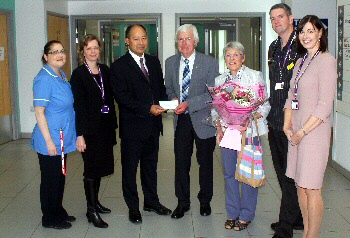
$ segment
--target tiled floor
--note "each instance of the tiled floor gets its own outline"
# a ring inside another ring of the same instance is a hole
[[[46,229],[41,226],[41,215],[39,199],[40,172],[36,153],[29,148],[29,140],[24,139],[0,145],[0,238],[10,238],[77,237],[81,237],[146,238],[152,237],[163,238],[232,237],[256,237],[263,238],[272,237],[273,232],[270,228],[270,223],[275,222],[278,216],[280,199],[281,194],[273,167],[266,137],[263,140],[265,150],[264,161],[268,178],[268,183],[260,189],[256,218],[249,226],[247,230],[237,232],[224,229],[224,223],[226,216],[224,201],[224,185],[219,148],[215,151],[214,174],[214,196],[211,204],[213,212],[211,216],[205,217],[199,216],[199,203],[196,197],[198,190],[198,166],[194,157],[193,160],[191,174],[192,202],[190,211],[181,219],[177,220],[147,212],[143,212],[143,224],[135,225],[128,221],[128,210],[122,196],[120,155],[119,144],[115,148],[115,175],[102,180],[101,197],[101,203],[112,209],[112,214],[103,215],[103,219],[110,224],[108,229],[98,229],[89,224],[85,217],[86,205],[83,187],[82,174],[83,167],[80,153],[69,154],[67,181],[64,199],[64,206],[70,214],[76,216],[77,220],[71,229],[63,230]],[[341,238],[350,237],[350,181],[329,166],[326,173],[323,193],[325,210],[321,233],[321,238]],[[168,115],[163,118],[165,134],[161,139],[161,146],[159,154],[158,177],[158,192],[162,203],[171,209],[175,208],[177,200],[174,194],[174,163],[172,117]],[[296,232],[294,237],[302,237],[301,232]]]

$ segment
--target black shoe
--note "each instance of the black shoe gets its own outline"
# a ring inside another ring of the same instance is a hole
[[[103,214],[107,213],[111,213],[111,210],[108,208],[107,208],[100,204],[101,203],[97,200],[96,204],[96,208],[97,212],[101,214],[101,213]]]
[[[304,226],[303,224],[299,225],[294,224],[293,226],[293,230],[304,230]],[[271,229],[273,230],[277,230],[275,229],[279,226],[279,222],[276,222],[271,224]]]
[[[201,203],[200,206],[200,214],[203,216],[207,216],[211,215],[211,207],[209,203]]]
[[[275,235],[271,238],[283,238],[283,237],[276,235]]]
[[[144,205],[144,206],[143,210],[146,211],[150,212],[154,212],[159,215],[167,215],[171,214],[171,210],[167,208],[161,204],[159,203],[158,205],[154,206]]]
[[[129,209],[129,221],[133,223],[142,223],[142,217],[140,211],[135,209]]]
[[[185,212],[186,212],[191,208],[189,207],[183,207],[180,205],[179,204],[173,212],[171,216],[171,218],[179,219],[183,217]]]
[[[96,209],[87,212],[86,215],[87,218],[89,223],[93,223],[94,226],[98,228],[108,228],[108,224],[102,220],[102,219]]]
[[[72,227],[71,223],[67,221],[62,221],[61,223],[54,225],[42,225],[43,227],[48,228],[58,229],[60,230],[64,229],[68,229]]]
[[[72,222],[76,221],[76,217],[72,216],[69,216],[64,220],[71,223]]]

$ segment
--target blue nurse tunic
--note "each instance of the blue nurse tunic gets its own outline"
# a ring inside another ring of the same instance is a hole
[[[45,64],[34,79],[33,87],[34,99],[34,106],[42,106],[46,108],[44,113],[48,124],[48,126],[53,142],[55,143],[58,154],[61,154],[60,135],[60,129],[63,129],[64,139],[64,153],[72,152],[76,150],[76,143],[75,114],[73,106],[74,100],[70,84],[58,76],[51,67]],[[45,140],[37,123],[32,133],[31,146],[38,153],[49,156]],[[66,76],[61,69],[62,78],[66,78]]]

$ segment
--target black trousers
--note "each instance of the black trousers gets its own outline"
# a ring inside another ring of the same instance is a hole
[[[181,114],[178,118],[174,141],[175,159],[175,193],[178,199],[178,203],[185,207],[190,207],[190,175],[191,159],[193,151],[194,141],[196,145],[196,153],[197,161],[200,167],[199,170],[199,180],[200,190],[197,197],[201,203],[208,203],[211,201],[213,194],[213,152],[216,144],[215,137],[211,137],[206,139],[200,139],[195,132],[189,114]]]
[[[144,204],[152,206],[160,204],[157,192],[157,169],[159,145],[159,129],[154,126],[151,136],[143,140],[136,138],[129,139],[125,138],[121,138],[121,153],[122,175],[122,186],[124,199],[129,209],[139,209],[139,198],[137,189],[136,178],[138,164],[140,161],[140,169],[141,183],[144,196]]]
[[[61,168],[61,155],[54,156],[44,155],[38,153],[39,162],[41,173],[40,196],[41,208],[43,216],[42,217],[42,225],[46,226],[58,224],[65,220],[68,215],[66,211],[62,206],[64,190],[65,182],[65,177],[62,173]],[[65,154],[65,158],[67,159],[67,154]]]
[[[280,226],[276,228],[275,234],[284,237],[293,237],[293,225],[303,225],[303,220],[298,201],[297,191],[296,186],[294,180],[286,176],[288,146],[288,140],[283,131],[279,131],[269,127],[268,139],[269,141],[272,158],[274,166],[281,189],[282,193],[282,197],[281,201],[279,218]]]

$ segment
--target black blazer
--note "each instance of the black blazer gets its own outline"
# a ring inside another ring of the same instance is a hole
[[[101,90],[100,90],[92,76],[84,64],[75,69],[72,74],[70,81],[74,98],[74,107],[76,115],[76,130],[78,136],[83,135],[89,134],[93,134],[97,132],[101,114],[101,110],[103,103]],[[109,105],[111,115],[113,119],[113,128],[117,129],[117,121],[112,90],[110,80],[110,72],[109,67],[103,64],[99,64],[102,75],[104,85],[105,93],[105,104]]]
[[[162,131],[162,119],[161,115],[156,117],[150,113],[150,109],[153,104],[159,105],[159,100],[167,100],[167,98],[161,65],[157,57],[152,56],[145,54],[145,61],[148,71],[150,82],[146,78],[138,65],[128,51],[125,55],[115,61],[111,66],[111,79],[114,96],[119,108],[119,134],[120,138],[136,139],[147,139],[151,134],[154,123],[161,133]]]

